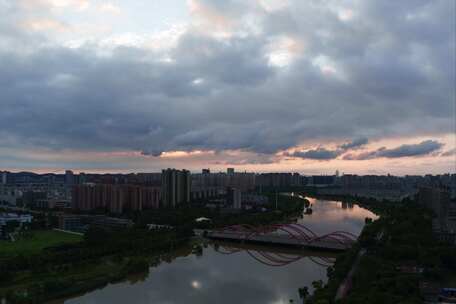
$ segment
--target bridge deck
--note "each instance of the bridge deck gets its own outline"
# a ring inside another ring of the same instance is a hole
[[[228,240],[232,241],[256,243],[276,245],[300,247],[309,249],[328,250],[341,251],[350,248],[354,242],[344,243],[329,239],[317,240],[310,242],[305,242],[305,241],[289,237],[287,235],[271,234],[259,234],[246,237],[246,235],[238,232],[225,232],[207,230],[205,234],[203,230],[195,230],[195,234],[204,236],[211,239]]]

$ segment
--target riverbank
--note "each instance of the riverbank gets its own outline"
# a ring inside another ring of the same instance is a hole
[[[180,235],[173,231],[150,232],[139,230],[106,233],[105,232],[89,231],[84,240],[80,242],[47,248],[38,253],[17,256],[1,261],[2,277],[0,284],[0,298],[4,298],[10,303],[44,303],[56,298],[67,297],[72,295],[89,291],[126,278],[129,274],[146,272],[150,267],[160,262],[167,254],[188,243],[190,236]]]
[[[9,303],[44,303],[57,298],[63,298],[87,292],[126,279],[130,273],[140,273],[147,274],[148,268],[164,261],[170,262],[173,258],[173,252],[189,247],[192,237],[192,229],[196,227],[195,219],[201,216],[201,208],[180,208],[173,210],[165,210],[159,220],[166,224],[171,219],[181,224],[171,229],[152,231],[146,230],[147,216],[133,228],[125,231],[106,231],[102,229],[89,230],[84,239],[74,243],[54,244],[50,249],[44,245],[32,252],[10,256],[0,261],[0,268],[2,275],[0,282],[0,298],[7,298]],[[210,225],[216,227],[239,224],[261,225],[281,221],[293,215],[301,213],[305,205],[305,201],[281,197],[277,209],[270,208],[268,212],[252,212],[233,215],[216,215]],[[76,235],[63,234],[67,237],[81,237]]]
[[[328,282],[324,287],[321,283],[307,303],[423,303],[426,298],[430,296],[424,286],[434,286],[434,300],[436,300],[436,292],[442,287],[454,287],[456,282],[456,252],[455,248],[437,241],[432,234],[432,216],[429,211],[421,208],[413,202],[409,201],[402,203],[374,202],[369,199],[367,203],[359,200],[355,202],[377,213],[381,217],[373,222],[367,221],[356,246],[338,257],[334,266],[328,270]],[[335,300],[338,288],[344,287],[343,283],[356,261],[360,264],[354,269],[350,276],[350,283],[346,291]],[[362,256],[358,253],[362,251],[366,251]]]
[[[68,234],[64,232],[52,230],[36,230],[34,231],[26,231],[17,236],[14,242],[4,240],[0,240],[0,259],[9,257],[20,254],[25,255],[38,253],[47,247],[59,246],[61,245],[75,243],[82,241],[82,236],[80,235]]]

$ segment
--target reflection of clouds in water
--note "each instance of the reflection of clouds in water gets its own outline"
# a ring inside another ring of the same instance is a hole
[[[191,282],[191,286],[196,289],[200,289],[201,287],[201,283],[199,281],[195,280]]]
[[[255,261],[244,251],[229,255],[223,255],[216,252],[211,246],[203,250],[203,255],[198,258],[193,255],[175,259],[170,263],[163,263],[151,269],[149,275],[145,281],[133,284],[121,283],[110,285],[102,289],[91,292],[81,297],[64,302],[68,304],[97,304],[101,303],[120,304],[147,304],[151,303],[170,304],[186,303],[191,304],[266,304],[289,303],[289,299],[293,299],[298,302],[297,289],[303,286],[309,286],[312,291],[311,282],[320,279],[326,282],[326,268],[319,266],[306,257],[291,264],[281,267],[272,267],[264,265]],[[343,209],[340,204],[309,199],[314,205],[312,215],[306,215],[298,221],[319,234],[327,233],[337,230],[342,230],[358,234],[363,226],[365,217],[376,217],[371,213],[355,205],[353,209]]]
[[[245,252],[236,253],[228,256],[217,253],[211,246],[203,250],[203,256],[199,258],[192,256],[178,258],[171,264],[164,263],[155,268],[151,269],[149,276],[144,282],[134,284],[122,283],[110,285],[103,289],[92,292],[82,297],[64,302],[68,304],[128,303],[133,304],[147,304],[151,303],[170,304],[184,303],[195,304],[211,304],[215,303],[226,304],[238,303],[243,304],[286,303],[292,298],[298,300],[297,290],[304,285],[310,286],[312,281],[320,279],[326,280],[326,269],[315,264],[306,257],[290,265],[278,268],[270,267],[257,263]]]
[[[368,210],[362,208],[355,204],[352,208],[342,208],[342,202],[322,200],[311,198],[306,198],[311,202],[313,211],[312,215],[304,215],[304,217],[298,221],[300,223],[311,229],[318,234],[327,233],[339,230],[350,232],[359,235],[364,225],[364,221],[366,217],[376,218],[377,216]]]

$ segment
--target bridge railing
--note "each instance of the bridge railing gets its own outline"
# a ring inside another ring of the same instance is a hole
[[[229,226],[219,229],[213,231],[216,232],[239,236],[239,238],[246,240],[261,236],[266,236],[273,237],[275,233],[280,234],[280,237],[291,239],[303,245],[308,245],[317,242],[337,243],[344,247],[348,248],[357,240],[357,236],[349,232],[343,231],[336,231],[322,235],[318,235],[309,228],[301,224],[296,223],[292,224],[276,224],[264,226],[238,225]]]

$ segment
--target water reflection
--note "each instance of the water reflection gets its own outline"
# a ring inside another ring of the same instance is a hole
[[[326,268],[335,258],[334,254],[290,249],[263,247],[222,242],[223,243],[212,243],[204,247],[199,256],[191,253],[191,248],[186,248],[165,259],[167,260],[150,269],[149,275],[121,283],[111,284],[102,289],[91,292],[77,298],[66,300],[59,303],[74,304],[98,304],[102,303],[123,304],[147,304],[151,303],[168,304],[186,303],[193,304],[234,304],[284,304],[293,299],[295,303],[299,302],[298,287],[307,286],[312,293],[311,281],[318,280],[326,281]],[[347,231],[358,235],[362,229],[365,217],[377,218],[374,214],[356,205],[345,205],[341,202],[319,200],[308,198],[312,204],[313,213],[299,218],[298,222],[310,228],[318,234],[323,234],[338,230]],[[270,262],[264,257],[271,257],[275,260],[280,260],[284,257],[292,263],[281,263],[280,267],[271,267]]]
[[[211,244],[203,250],[202,256],[191,255],[176,258],[172,263],[164,263],[150,270],[150,274],[146,280],[132,284],[128,282],[109,285],[103,289],[94,291],[76,299],[68,300],[64,302],[69,304],[130,303],[140,304],[151,303],[169,304],[180,303],[192,303],[199,304],[212,303],[228,304],[237,303],[241,304],[288,303],[291,298],[298,302],[299,297],[297,293],[298,288],[306,285],[310,285],[313,280],[326,277],[326,268],[313,262],[309,257],[304,256],[294,263],[280,267],[272,267],[256,262],[249,255],[246,250],[238,251],[228,255],[219,253],[215,248],[215,244]]]
[[[305,197],[312,204],[313,213],[305,215],[301,218],[297,222],[304,225],[319,235],[333,232],[334,231],[346,231],[354,234],[359,235],[364,225],[364,221],[366,217],[374,219],[378,218],[375,214],[366,209],[362,208],[356,204],[337,201],[322,200],[309,197]]]
[[[257,246],[249,244],[244,244],[228,242],[216,242],[214,245],[214,249],[221,254],[233,254],[239,252],[244,251],[252,258],[256,261],[264,265],[274,267],[281,267],[295,262],[303,258],[309,258],[309,260],[322,267],[326,268],[333,265],[337,254],[332,253],[312,251],[307,251],[302,249],[281,247],[261,246]]]

